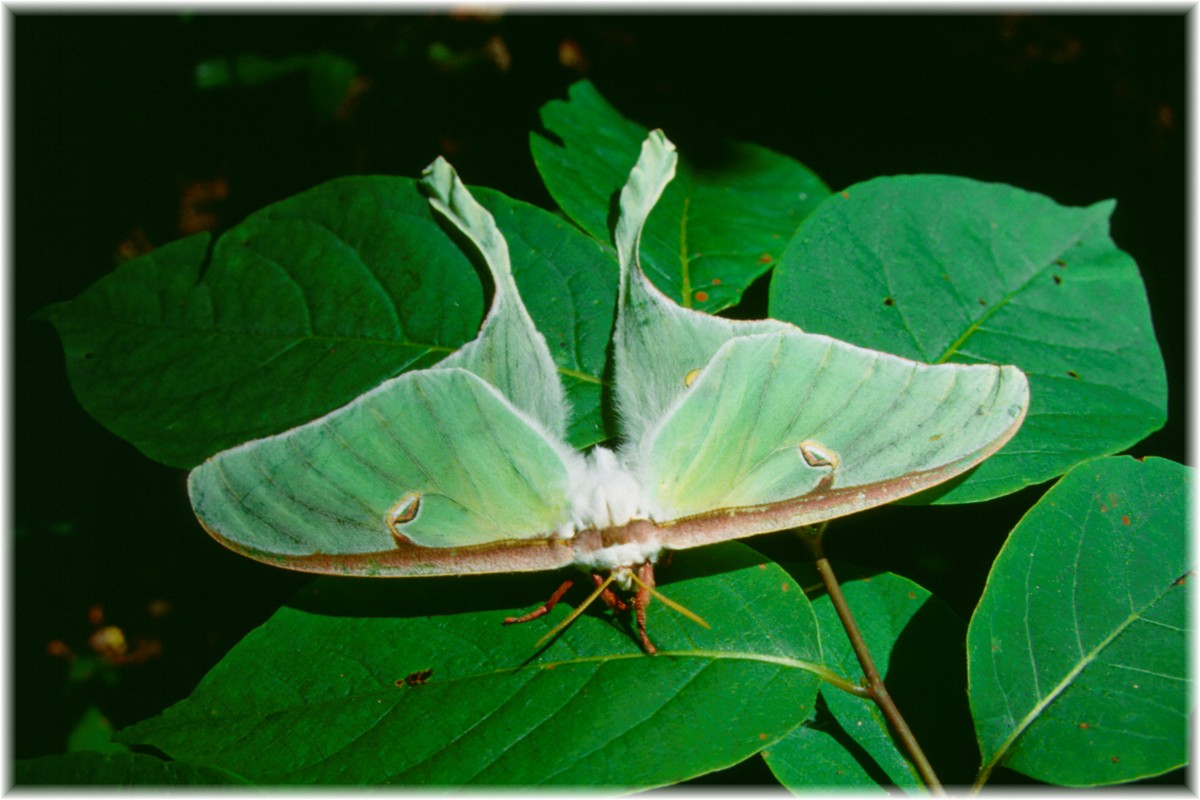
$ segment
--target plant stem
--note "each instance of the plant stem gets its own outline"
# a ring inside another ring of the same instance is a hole
[[[823,551],[822,542],[825,524],[812,529],[800,530],[800,537],[809,548],[817,569],[866,677],[871,698],[882,711],[890,724],[897,739],[904,745],[922,779],[934,795],[945,795],[945,790],[916,739],[887,690],[838,583],[831,566]]]

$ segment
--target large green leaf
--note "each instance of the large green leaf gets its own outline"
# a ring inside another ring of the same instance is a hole
[[[1122,450],[1161,426],[1165,419],[1166,385],[1162,357],[1154,337],[1144,287],[1133,259],[1114,245],[1107,231],[1112,202],[1081,208],[1061,207],[1046,197],[1007,186],[941,176],[877,178],[831,196],[803,223],[771,279],[771,315],[810,330],[921,361],[1015,364],[1030,377],[1031,405],[1022,428],[1010,443],[968,477],[937,495],[940,502],[971,502],[995,497],[1056,476],[1085,459]]]
[[[156,786],[179,785],[204,786],[246,783],[242,778],[227,771],[209,766],[181,761],[166,761],[149,755],[125,752],[120,753],[76,752],[68,754],[21,760],[14,762],[13,779],[16,786]]]
[[[535,607],[558,579],[552,575],[383,581],[326,578],[239,643],[187,700],[119,735],[123,741],[152,744],[173,757],[214,763],[262,783],[384,783],[414,785],[596,785],[637,788],[668,784],[737,763],[779,739],[811,714],[819,680],[809,667],[822,658],[812,610],[799,587],[782,570],[741,544],[733,543],[680,554],[659,576],[663,592],[707,618],[714,628],[709,632],[658,603],[651,605],[648,628],[660,651],[654,658],[641,654],[626,622],[611,623],[607,614],[586,613],[541,652],[534,642],[567,613],[562,605],[540,620],[513,627],[499,625],[511,605]]]
[[[942,781],[952,783],[968,782],[971,776],[970,717],[963,690],[965,684],[963,643],[966,625],[944,604],[915,582],[889,572],[842,583],[843,593],[889,691]],[[826,706],[845,732],[860,745],[894,784],[909,791],[924,787],[917,771],[894,737],[882,712],[874,703],[824,683],[821,690]],[[863,675],[861,667],[830,599],[826,595],[814,602],[828,668],[851,678]]]
[[[1111,784],[1163,773],[1187,762],[1189,721],[1187,585],[1189,581],[1187,506],[1192,470],[1163,459],[1136,460],[1126,457],[1095,460],[1074,468],[1027,513],[998,555],[968,632],[970,699],[986,776],[998,763],[1047,782],[1076,786]]]
[[[799,222],[829,193],[823,182],[800,163],[761,147],[742,143],[726,143],[704,154],[683,146],[677,175],[650,216],[641,243],[642,266],[655,285],[682,305],[713,312],[737,303],[746,287],[775,264]],[[648,130],[620,115],[587,80],[570,86],[568,101],[549,101],[541,110],[542,123],[553,138],[531,134],[532,154],[545,184],[561,209],[593,237],[610,243],[614,198],[626,181]]]
[[[45,312],[62,336],[71,380],[82,405],[98,420],[154,459],[186,468],[231,445],[287,429],[342,405],[390,376],[432,364],[475,335],[483,311],[480,283],[466,256],[432,218],[427,202],[410,179],[371,177],[336,180],[264,209],[221,236],[208,256],[209,236],[188,237],[120,267],[72,301],[51,306]],[[600,418],[600,382],[615,299],[616,263],[602,248],[550,214],[494,192],[478,192],[511,240],[515,276],[529,287],[530,313],[547,335],[577,411],[570,430],[573,443],[584,446],[605,437]]]

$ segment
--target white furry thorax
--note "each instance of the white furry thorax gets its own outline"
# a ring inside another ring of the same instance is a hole
[[[595,447],[572,471],[572,522],[557,533],[562,538],[572,538],[576,532],[589,529],[601,530],[622,527],[635,519],[654,519],[652,505],[640,482],[628,468],[619,461],[617,455],[607,448]],[[582,567],[595,570],[619,570],[655,560],[661,549],[659,541],[616,544],[578,556],[577,563]]]

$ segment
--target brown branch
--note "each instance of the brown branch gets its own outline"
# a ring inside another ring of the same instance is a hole
[[[822,541],[825,524],[817,527],[800,530],[800,537],[809,548],[817,569],[866,677],[871,698],[882,711],[890,724],[896,737],[905,747],[921,777],[932,793],[945,796],[945,790],[913,734],[887,690],[843,594],[829,562],[823,552]]]

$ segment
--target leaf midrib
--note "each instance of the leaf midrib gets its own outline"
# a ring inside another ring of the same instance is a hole
[[[961,335],[950,344],[937,360],[931,363],[938,364],[945,363],[956,354],[967,341],[972,336],[994,315],[1027,289],[1039,278],[1051,271],[1055,262],[1053,258],[1040,268],[1036,270],[1019,286],[1004,294],[1000,300],[993,304],[977,319],[973,321]],[[1094,221],[1083,227],[1058,254],[1061,255],[1069,250],[1071,246],[1078,244],[1094,225]]]
[[[679,237],[681,276],[681,305],[685,308],[692,308],[692,295],[690,267],[687,244],[687,236],[689,220],[689,213],[693,187],[690,184],[684,199],[679,225]]]
[[[726,660],[737,660],[759,662],[807,671],[824,680],[827,675],[835,675],[831,671],[819,664],[789,657],[764,654],[724,651],[693,650],[689,651],[660,651],[653,658],[673,657],[678,658],[701,658],[713,661]],[[446,683],[453,683],[518,673],[527,669],[530,677],[543,670],[579,664],[604,663],[633,659],[651,658],[640,652],[599,656],[588,656],[530,665],[496,669],[489,671],[459,676]],[[300,709],[318,708],[328,704],[344,704],[351,699],[367,700],[377,696],[395,698],[397,689],[389,686],[377,690],[334,697],[300,705],[290,705],[263,712],[248,711],[238,714],[223,714],[214,722],[225,726],[236,719],[263,719],[293,713]],[[182,728],[194,725],[211,725],[215,720],[204,713],[195,718],[172,721],[172,727]]]

